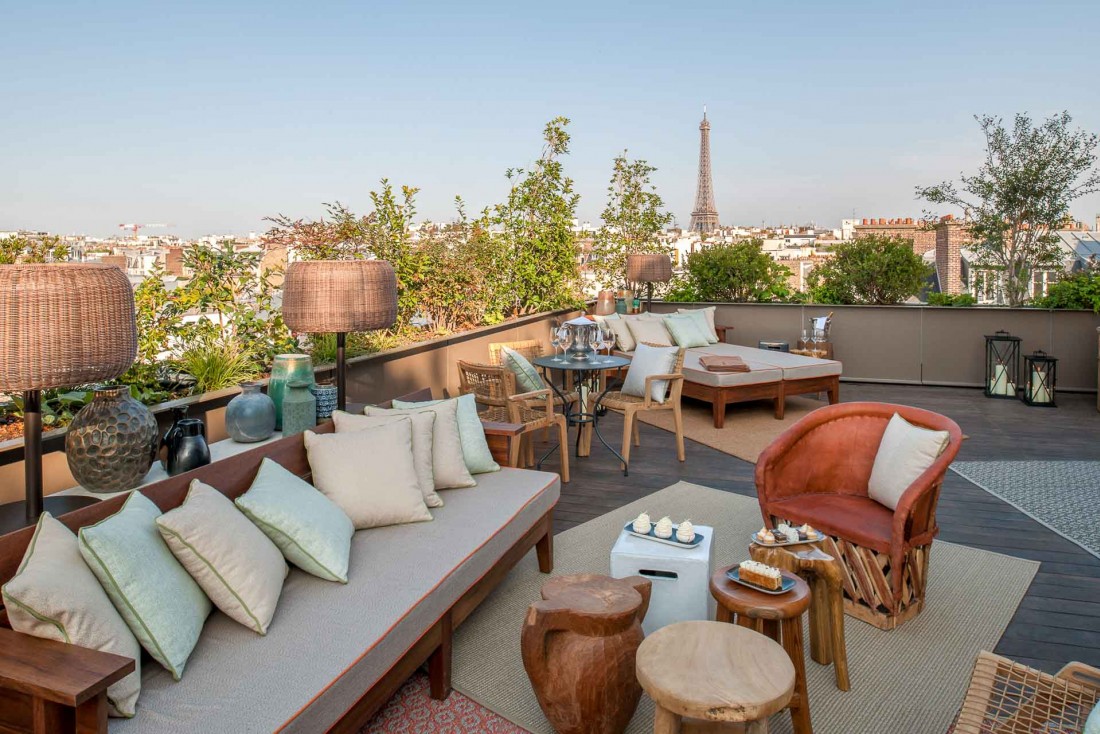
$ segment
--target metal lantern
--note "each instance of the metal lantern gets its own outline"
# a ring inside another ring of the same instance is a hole
[[[1010,335],[1007,331],[1000,330],[992,335],[985,335],[986,348],[985,395],[992,398],[1016,398],[1019,383],[1020,349],[1021,338]]]
[[[1056,368],[1057,358],[1051,357],[1041,350],[1037,350],[1034,354],[1024,356],[1025,370],[1027,381],[1024,387],[1023,400],[1028,406],[1055,407]]]

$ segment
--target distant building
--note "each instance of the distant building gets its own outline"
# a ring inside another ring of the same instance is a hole
[[[882,218],[864,218],[861,223],[852,226],[853,233],[852,238],[873,235],[879,235],[903,238],[913,242],[913,249],[916,254],[921,255],[936,248],[936,233],[931,223],[924,220],[909,217],[888,219]],[[842,220],[842,231],[845,223],[854,220]]]

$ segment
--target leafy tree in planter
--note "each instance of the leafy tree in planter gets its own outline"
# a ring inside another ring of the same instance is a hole
[[[899,303],[919,292],[933,271],[913,250],[911,240],[881,235],[870,235],[834,247],[834,257],[815,267],[808,276],[812,302],[827,304],[862,304],[885,305]]]
[[[789,299],[791,294],[787,281],[791,271],[762,250],[764,241],[756,238],[740,242],[710,246],[689,255],[684,276],[674,284],[666,300],[687,301],[764,302]]]
[[[970,231],[976,241],[971,247],[977,254],[976,267],[1001,273],[1005,301],[1011,306],[1026,303],[1033,271],[1061,269],[1062,260],[1054,231],[1067,220],[1071,201],[1100,190],[1100,171],[1094,168],[1099,136],[1070,127],[1072,119],[1067,111],[1035,125],[1027,114],[1017,114],[1011,131],[999,117],[977,116],[986,140],[985,161],[976,174],[961,176],[961,188],[952,182],[917,189],[917,196],[935,204],[945,204],[961,208],[968,213]]]
[[[664,201],[650,182],[650,176],[656,169],[643,160],[628,160],[625,151],[614,159],[613,173],[608,188],[608,202],[602,214],[603,223],[594,240],[592,268],[600,285],[606,288],[623,288],[631,285],[626,282],[626,258],[632,254],[658,252],[657,236],[673,219],[672,214],[664,210]]]

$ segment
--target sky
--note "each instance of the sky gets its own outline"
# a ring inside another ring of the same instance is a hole
[[[118,223],[170,223],[178,236],[263,231],[265,216],[319,217],[324,202],[340,201],[364,213],[381,179],[419,187],[417,219],[451,220],[455,195],[462,195],[472,213],[506,196],[505,169],[529,164],[539,155],[544,123],[559,114],[570,118],[571,151],[563,163],[580,196],[579,218],[599,221],[614,157],[624,151],[657,167],[653,180],[679,225],[687,226],[695,195],[699,123],[704,103],[712,126],[712,160],[717,207],[723,224],[808,223],[836,227],[842,217],[916,217],[929,207],[914,198],[914,189],[974,170],[981,161],[982,139],[974,114],[1045,116],[1067,108],[1081,127],[1100,133],[1100,2],[783,2],[435,2],[289,3],[251,0],[175,3],[110,0],[74,3],[0,1],[0,231],[23,228],[103,236],[120,233]],[[1075,203],[1072,214],[1090,223],[1100,211],[1100,195]]]

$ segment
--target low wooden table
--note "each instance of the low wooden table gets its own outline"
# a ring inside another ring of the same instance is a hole
[[[826,536],[823,540],[815,543],[783,547],[767,547],[753,542],[749,547],[752,559],[798,575],[809,584],[812,592],[809,619],[811,658],[816,662],[824,665],[833,664],[837,688],[844,691],[850,690],[850,685],[844,628],[843,571],[834,541]]]
[[[642,693],[635,672],[635,654],[644,636],[641,625],[649,604],[651,581],[638,576],[622,579],[593,574],[577,574],[550,579],[541,589],[543,600],[530,606],[522,631],[521,648],[523,662],[541,709],[559,734],[621,734],[630,722]]]
[[[689,621],[666,626],[645,639],[637,652],[637,675],[642,687],[656,704],[654,734],[678,734],[682,731],[716,731],[715,727],[703,729],[699,725],[744,722],[749,734],[767,734],[767,717],[785,708],[790,700],[795,683],[795,670],[783,648],[771,639],[747,629],[717,622]]]

